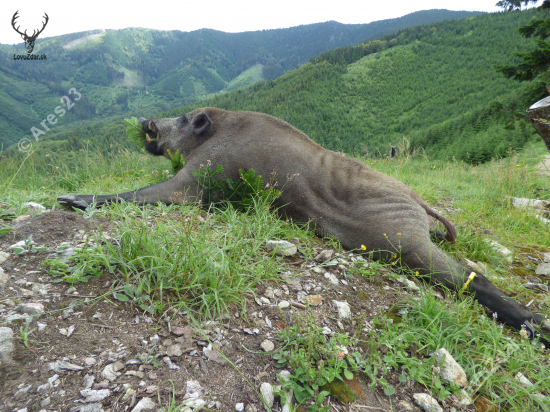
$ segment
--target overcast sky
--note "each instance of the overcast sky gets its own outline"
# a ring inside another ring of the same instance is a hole
[[[228,32],[238,32],[289,27],[333,20],[343,23],[368,23],[374,21],[400,17],[415,11],[433,9],[463,10],[492,12],[501,10],[495,6],[498,0],[463,0],[459,1],[443,0],[316,0],[221,0],[191,1],[181,0],[135,0],[131,2],[112,0],[44,0],[0,0],[0,43],[7,44],[22,43],[21,36],[14,31],[11,25],[11,20],[14,13],[19,10],[18,26],[23,33],[26,28],[28,34],[42,27],[43,13],[47,13],[49,17],[48,25],[39,38],[42,38],[95,29],[118,29],[130,27],[142,27],[163,30],[191,31],[203,28],[208,28]]]

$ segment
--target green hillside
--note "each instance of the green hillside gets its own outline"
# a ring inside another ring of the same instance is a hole
[[[34,54],[47,54],[47,60],[39,61],[13,60],[13,54],[24,54],[23,45],[0,45],[0,131],[0,144],[7,146],[15,143],[23,137],[30,137],[30,127],[37,127],[61,103],[60,98],[74,88],[83,96],[67,114],[56,119],[55,132],[66,130],[72,122],[100,118],[104,121],[136,114],[146,115],[156,113],[218,93],[252,85],[258,81],[272,79],[307,62],[311,58],[331,49],[375,38],[402,28],[447,19],[468,17],[479,13],[430,10],[410,14],[401,18],[385,20],[368,24],[344,25],[333,21],[284,29],[239,33],[227,33],[206,29],[191,32],[163,31],[135,28],[116,30],[82,32],[37,40]]]
[[[492,108],[495,100],[509,110],[525,111],[519,102],[518,90],[521,84],[506,79],[494,71],[493,65],[513,62],[512,51],[528,49],[529,42],[517,34],[515,28],[531,19],[538,12],[530,10],[519,13],[499,13],[482,15],[459,21],[449,21],[407,29],[381,39],[328,52],[314,59],[309,63],[273,81],[201,102],[189,107],[173,110],[165,114],[174,116],[200,105],[209,105],[234,110],[254,110],[268,113],[288,121],[329,149],[351,153],[388,151],[390,145],[398,144],[404,136],[415,146],[422,146],[428,154],[438,157],[454,156],[458,159],[475,163],[487,160],[494,156],[505,156],[509,149],[522,147],[527,140],[533,137],[533,129],[522,121],[505,126]]]

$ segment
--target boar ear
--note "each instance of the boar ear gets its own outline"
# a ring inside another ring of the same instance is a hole
[[[207,114],[203,112],[203,113],[198,114],[193,121],[192,127],[193,129],[195,134],[199,135],[203,133],[212,125],[212,121],[211,120]]]

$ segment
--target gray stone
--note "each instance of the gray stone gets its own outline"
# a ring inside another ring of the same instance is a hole
[[[260,392],[266,405],[270,408],[272,408],[274,401],[274,393],[273,388],[271,384],[267,382],[263,382],[260,387]]]
[[[313,259],[317,262],[322,263],[327,261],[331,259],[334,253],[334,251],[329,249],[330,250],[323,250]]]
[[[406,401],[402,400],[400,401],[399,401],[398,405],[402,411],[412,411],[416,408],[413,405]]]
[[[264,296],[269,299],[275,299],[275,297],[273,289],[270,287],[266,288],[266,289],[264,293]]]
[[[34,211],[40,212],[41,213],[46,211],[46,207],[38,203],[34,202],[26,202],[22,204],[22,207],[31,209]]]
[[[181,344],[174,344],[176,345],[171,345],[167,347],[167,349],[166,354],[171,357],[179,357],[183,355],[183,349]]]
[[[525,386],[529,387],[533,386],[533,383],[520,372],[519,372],[515,375],[515,379],[522,383]]]
[[[342,302],[334,300],[332,301],[338,312],[340,319],[352,318],[351,317],[351,310],[350,306],[348,302]]]
[[[113,381],[121,374],[114,370],[115,366],[114,364],[110,364],[105,367],[101,373],[101,376],[106,379],[112,382]]]
[[[39,315],[44,313],[44,305],[40,303],[25,303],[20,305],[18,309],[19,309],[20,313],[25,314],[35,315]]]
[[[463,406],[468,406],[474,403],[473,402],[473,401],[469,395],[468,395],[464,389],[460,389],[460,391],[452,395],[455,399],[456,397],[456,402],[462,405]]]
[[[286,256],[291,256],[297,253],[297,246],[287,241],[281,240],[283,241],[266,241],[266,250],[274,250],[277,255]]]
[[[262,350],[263,350],[266,352],[270,352],[274,350],[274,343],[269,340],[264,340],[261,344],[260,346]]]
[[[94,375],[90,375],[86,374],[83,378],[82,383],[84,387],[84,389],[89,389],[91,388],[93,384],[95,379]]]
[[[547,285],[540,283],[536,283],[528,282],[522,285],[522,286],[528,289],[538,291],[542,291],[548,293],[549,290]]]
[[[435,353],[437,364],[438,366],[443,359],[440,369],[440,377],[445,381],[449,383],[454,383],[462,387],[468,386],[468,381],[465,373],[461,366],[457,363],[448,351],[444,348],[439,348]]]
[[[14,336],[12,329],[8,327],[0,327],[0,364],[11,360],[11,355],[14,349],[13,334]]]
[[[1,267],[0,270],[0,290],[4,289],[9,279],[9,275],[5,274],[3,269]]]
[[[5,262],[9,256],[9,254],[5,252],[1,251],[0,252],[0,264]]]
[[[108,389],[93,390],[91,389],[85,389],[80,391],[81,396],[85,398],[84,402],[89,403],[96,402],[100,402],[104,399],[111,395],[111,391]]]
[[[420,290],[419,286],[413,281],[408,279],[404,279],[404,283],[407,287],[410,290],[414,292],[419,292]]]
[[[14,395],[15,400],[21,400],[26,393],[31,389],[32,385],[31,383],[30,385],[29,385],[18,390]]]
[[[423,411],[428,412],[445,412],[440,406],[436,400],[429,395],[425,393],[418,393],[413,395],[414,401],[421,407]]]
[[[484,239],[486,243],[487,243],[494,249],[499,253],[510,263],[513,261],[512,252],[508,249],[502,245],[495,241],[490,239]]]
[[[155,411],[157,407],[155,403],[149,398],[143,397],[138,403],[132,410],[132,412],[153,411]]]
[[[538,265],[535,271],[536,275],[550,276],[550,263],[546,263],[546,262]]]
[[[328,279],[332,284],[337,285],[339,284],[338,280],[335,275],[327,272],[327,273],[324,274],[324,277]]]
[[[514,207],[518,208],[543,209],[550,207],[550,203],[549,201],[533,199],[512,197],[512,203]]]
[[[284,391],[285,395],[286,401],[284,405],[282,405],[282,411],[285,412],[290,412],[292,403],[293,394],[293,390],[292,389],[288,389]],[[277,375],[279,375],[281,382],[287,382],[290,378],[291,375],[289,371],[285,370],[283,370]]]
[[[74,408],[70,409],[70,412],[103,412],[102,404],[100,403],[90,403],[82,406],[78,406]]]

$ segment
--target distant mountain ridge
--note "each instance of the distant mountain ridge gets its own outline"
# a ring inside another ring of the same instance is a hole
[[[36,40],[34,54],[47,54],[47,61],[22,61],[13,59],[13,54],[24,54],[23,45],[0,45],[0,143],[6,147],[25,137],[32,137],[31,126],[49,133],[41,124],[61,104],[60,99],[74,89],[82,96],[64,116],[56,116],[55,132],[65,130],[69,124],[87,119],[109,118],[138,113],[145,115],[167,110],[218,93],[248,86],[262,80],[273,79],[307,62],[312,58],[328,50],[376,38],[403,28],[445,20],[476,16],[478,12],[459,12],[444,10],[430,10],[412,13],[402,17],[363,24],[346,25],[332,21],[289,28],[240,33],[227,33],[206,29],[191,32],[167,31],[134,28],[119,30],[96,30]]]

